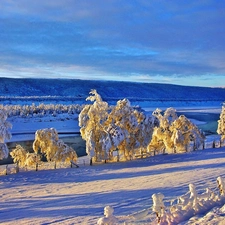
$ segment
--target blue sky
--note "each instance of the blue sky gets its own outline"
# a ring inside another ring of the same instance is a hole
[[[116,0],[0,0],[0,77],[12,77],[23,78],[27,77],[40,78],[68,78],[96,80],[117,80],[141,82],[164,83],[197,86],[209,86],[218,87],[225,86],[225,1],[219,0]]]

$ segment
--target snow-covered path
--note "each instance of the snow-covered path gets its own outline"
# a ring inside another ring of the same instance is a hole
[[[207,187],[215,190],[216,186],[216,179],[219,175],[225,178],[225,148],[220,148],[175,155],[160,155],[146,159],[142,159],[123,163],[103,164],[91,166],[87,166],[81,165],[80,168],[34,171],[22,172],[5,176],[0,176],[0,224],[85,224],[87,225],[96,224],[98,218],[103,216],[103,210],[106,205],[110,205],[115,209],[114,214],[120,219],[121,223],[127,219],[127,215],[152,206],[152,194],[160,192],[164,194],[166,205],[171,200],[187,192],[189,183],[195,184],[198,192],[203,192]],[[140,224],[150,224],[155,217],[151,212]]]

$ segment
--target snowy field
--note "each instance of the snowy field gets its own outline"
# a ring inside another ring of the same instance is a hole
[[[225,178],[225,148],[218,148],[184,154],[170,155],[159,155],[154,157],[121,163],[103,164],[91,166],[83,165],[83,160],[80,158],[80,168],[69,168],[41,170],[37,172],[33,171],[27,171],[0,177],[0,220],[1,224],[88,224],[92,225],[96,224],[98,219],[103,216],[103,210],[105,206],[109,205],[114,208],[114,214],[119,220],[119,224],[149,224],[157,224],[155,220],[155,214],[151,211],[152,203],[152,194],[160,192],[164,194],[165,198],[165,204],[169,205],[170,201],[184,194],[188,191],[188,184],[192,183],[196,185],[197,193],[203,193],[207,187],[218,193],[216,179],[219,175]],[[221,206],[201,215],[197,215],[181,224],[220,224],[224,224],[225,208]],[[128,215],[132,214],[141,210],[150,208],[149,213],[145,218],[138,221],[130,220]]]
[[[37,172],[32,168],[28,168],[28,171],[22,171],[16,174],[3,175],[5,166],[0,166],[0,200],[0,224],[43,224],[78,224],[91,225],[97,224],[98,219],[103,216],[104,207],[108,205],[114,207],[114,214],[119,220],[119,224],[157,224],[155,215],[152,211],[152,194],[160,192],[164,194],[166,207],[169,203],[188,191],[188,184],[192,183],[196,185],[196,189],[198,193],[203,193],[207,187],[218,194],[216,179],[220,176],[225,178],[225,147],[222,148],[210,149],[190,153],[173,155],[159,155],[154,157],[126,162],[106,164],[96,164],[93,166],[89,166],[87,157],[79,158],[79,168],[72,168],[63,166],[56,170],[52,169],[53,165],[46,164]],[[54,127],[60,132],[75,132],[79,131],[77,116],[59,115],[57,117],[27,118],[10,118],[9,120],[13,125],[12,133],[17,134],[13,136],[12,140],[16,142],[22,140],[32,140],[34,134],[27,134],[35,132],[38,129],[50,127]],[[225,206],[222,205],[211,210],[187,219],[181,223],[183,225],[196,224],[225,224]],[[150,209],[147,216],[138,220],[131,219],[129,215],[140,211],[144,209]],[[210,113],[220,113],[221,108],[215,107],[205,109],[204,108],[189,108],[187,112],[199,110]],[[192,120],[197,124],[203,123],[202,121]],[[178,110],[182,112],[187,110],[182,107]]]

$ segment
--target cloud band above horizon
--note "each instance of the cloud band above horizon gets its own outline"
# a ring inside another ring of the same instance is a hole
[[[171,1],[155,0],[150,2],[146,0],[132,1],[126,1],[112,0],[108,1],[98,0],[94,1],[88,0],[83,1],[69,0],[32,1],[24,0],[10,1],[2,0],[0,7],[0,45],[1,49],[0,58],[0,77],[37,77],[60,78],[95,79],[104,80],[128,80],[138,82],[152,82],[197,85],[198,86],[225,86],[225,68],[224,64],[225,56],[225,32],[223,28],[225,19],[225,2],[209,0],[205,1],[189,1],[179,0]]]

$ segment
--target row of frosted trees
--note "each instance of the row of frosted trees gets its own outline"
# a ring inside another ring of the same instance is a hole
[[[183,115],[178,117],[174,108],[168,108],[164,113],[159,109],[155,110],[152,115],[146,115],[131,106],[129,100],[125,99],[118,101],[116,105],[110,107],[107,102],[103,101],[101,97],[96,90],[92,90],[89,97],[86,99],[93,103],[85,105],[80,114],[79,115],[79,125],[82,138],[86,141],[86,152],[91,158],[91,160],[98,161],[106,160],[110,161],[119,160],[129,160],[138,155],[142,156],[150,154],[153,151],[168,153],[177,153],[187,151],[190,143],[193,143],[194,150],[203,144],[205,138],[203,133],[189,120]],[[113,154],[116,150],[117,154]]]
[[[141,156],[150,154],[152,151],[164,153],[177,153],[187,151],[191,143],[195,151],[204,141],[204,135],[194,124],[183,115],[178,117],[175,109],[169,108],[163,113],[161,109],[156,109],[152,115],[146,115],[142,112],[131,106],[129,100],[125,99],[118,101],[115,106],[109,106],[107,102],[103,101],[101,97],[96,90],[92,90],[88,99],[91,103],[84,106],[79,115],[79,123],[81,135],[86,142],[86,151],[89,156],[96,161],[109,160],[107,161],[120,160],[129,160],[138,155]],[[61,141],[58,137],[56,129],[44,129],[36,131],[34,146],[34,150],[37,154],[38,151],[45,155],[47,160],[56,162],[61,160],[64,161],[70,159],[75,160],[77,156],[72,154],[72,150]],[[12,126],[7,120],[8,111],[4,108],[0,108],[0,159],[7,158],[9,153],[5,140],[9,140],[11,137],[9,130]],[[225,140],[225,106],[223,106],[218,123],[217,133],[221,135],[221,140]]]
[[[64,113],[73,114],[78,114],[82,110],[82,106],[77,104],[78,105],[73,105],[53,104],[44,104],[42,103],[38,105],[35,105],[34,103],[30,105],[0,105],[0,110],[4,110],[7,111],[7,114],[10,118],[11,116],[24,117],[40,117],[46,115],[51,115],[55,116],[55,115]]]

